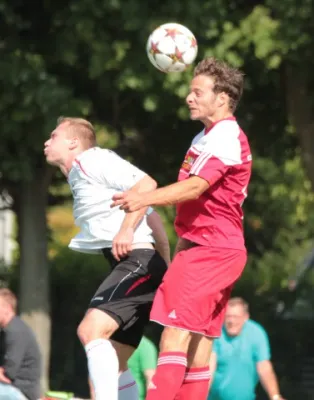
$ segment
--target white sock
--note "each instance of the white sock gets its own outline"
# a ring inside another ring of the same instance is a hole
[[[84,347],[87,355],[89,375],[93,385],[95,393],[95,400],[118,400],[118,387],[119,367],[119,363],[116,351],[109,340],[103,339],[97,339],[90,342]]]
[[[137,385],[130,371],[131,370],[127,370],[121,374],[119,378],[119,395],[118,400],[139,400],[139,396],[138,389]]]

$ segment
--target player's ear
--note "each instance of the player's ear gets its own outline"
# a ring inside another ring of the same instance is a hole
[[[78,145],[79,141],[77,137],[74,137],[70,139],[69,142],[69,149],[71,150],[75,149]]]
[[[219,106],[223,106],[228,102],[229,96],[224,92],[220,92],[218,96],[218,100]]]

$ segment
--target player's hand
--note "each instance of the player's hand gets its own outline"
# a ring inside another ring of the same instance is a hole
[[[125,229],[118,232],[116,236],[114,237],[112,245],[112,253],[115,259],[118,261],[127,256],[132,249],[132,246],[134,233],[133,229],[129,228],[130,229]]]
[[[120,206],[120,210],[121,209],[127,212],[131,212],[139,210],[144,207],[145,207],[145,204],[143,204],[143,195],[142,195],[135,191],[130,190],[122,193],[118,193],[113,196],[113,202],[110,207]]]
[[[5,384],[10,384],[12,383],[10,379],[5,375],[5,372],[3,367],[0,367],[0,382],[7,383]]]

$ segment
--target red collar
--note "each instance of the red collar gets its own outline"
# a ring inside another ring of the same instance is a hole
[[[233,116],[219,120],[212,124],[209,128],[205,128],[204,132],[204,136],[205,135],[216,125],[220,122],[222,121],[229,120],[234,121],[237,119]]]

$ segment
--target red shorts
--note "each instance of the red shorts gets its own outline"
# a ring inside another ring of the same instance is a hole
[[[153,305],[150,316],[151,320],[165,326],[176,327],[211,337],[220,337],[226,308],[234,283],[240,276],[245,266],[247,258],[246,251],[237,249],[213,248],[202,246],[197,246],[179,252],[175,257],[164,277],[154,299]]]

